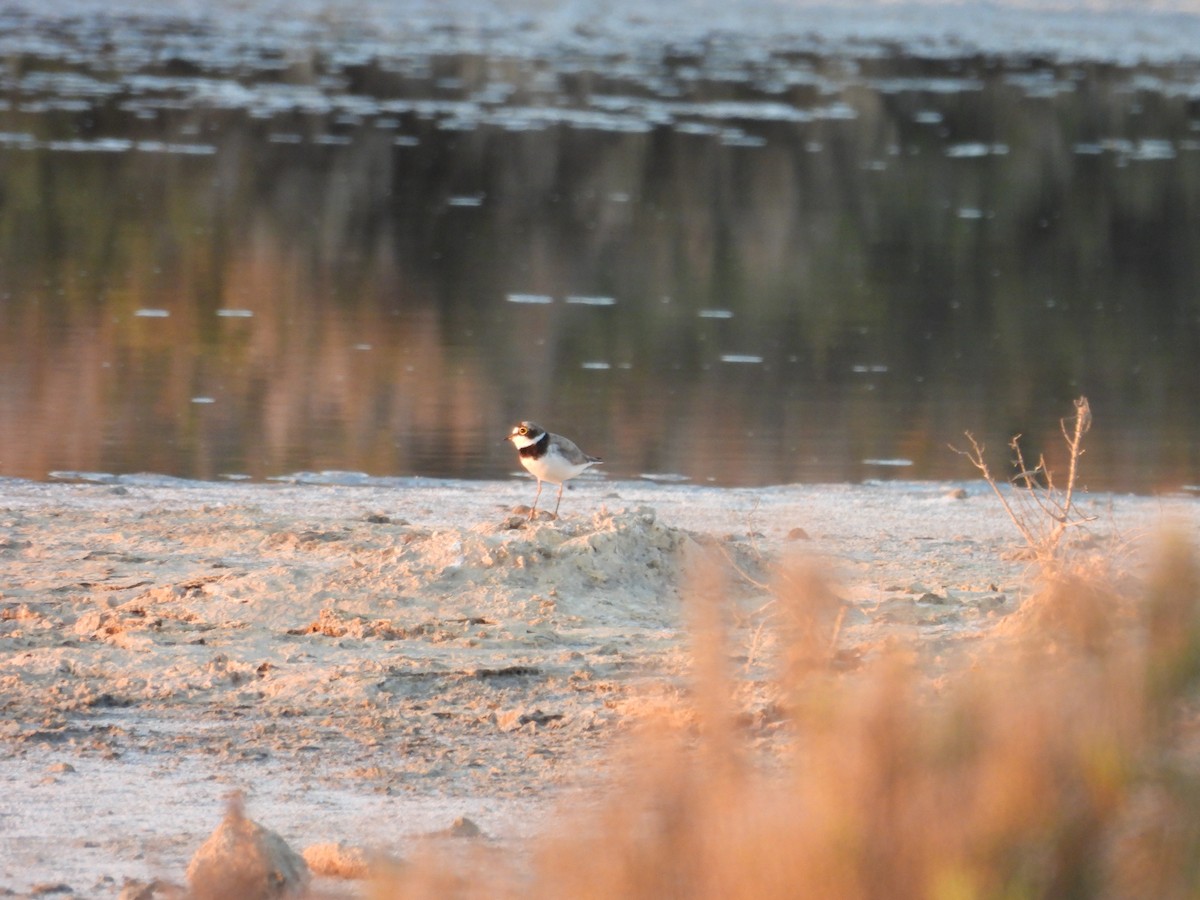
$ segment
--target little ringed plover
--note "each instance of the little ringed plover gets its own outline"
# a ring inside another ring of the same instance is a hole
[[[530,421],[523,421],[513,427],[506,440],[511,441],[518,450],[520,462],[537,480],[538,488],[529,516],[530,520],[535,518],[537,504],[544,481],[557,484],[559,488],[554,515],[557,517],[564,482],[578,475],[603,460],[584,453],[574,442],[562,436],[548,432],[538,424]]]

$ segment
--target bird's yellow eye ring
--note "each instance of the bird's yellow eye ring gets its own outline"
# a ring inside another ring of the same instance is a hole
[[[528,433],[528,429],[523,426],[519,428],[518,433],[521,435],[525,435]]]

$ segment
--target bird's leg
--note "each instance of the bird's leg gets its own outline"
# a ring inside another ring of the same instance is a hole
[[[536,517],[536,509],[542,486],[542,481],[538,478],[537,485],[537,491],[535,495],[535,499],[530,510],[529,517],[531,521]]]
[[[557,520],[558,517],[558,512],[562,494],[563,493],[564,483],[560,483],[557,495],[557,499],[556,504],[554,515]]]

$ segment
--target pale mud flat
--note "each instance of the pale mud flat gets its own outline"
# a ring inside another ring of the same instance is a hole
[[[818,557],[848,603],[838,651],[850,667],[890,640],[910,640],[935,669],[945,653],[986,638],[1031,588],[1033,573],[1011,524],[985,485],[900,482],[738,489],[580,479],[564,495],[561,520],[526,523],[512,511],[532,498],[532,482],[368,481],[359,485],[190,483],[128,477],[114,483],[50,484],[0,480],[0,894],[61,889],[55,896],[117,897],[127,879],[183,881],[188,860],[221,818],[229,793],[243,791],[248,814],[299,849],[332,842],[399,859],[423,836],[447,831],[460,816],[477,824],[486,840],[521,846],[608,772],[621,737],[646,717],[671,716],[687,687],[688,568],[698,554],[716,555],[725,565],[748,722],[769,700],[753,640],[773,565],[795,554]],[[1096,545],[1134,571],[1165,527],[1200,545],[1200,502],[1193,496],[1084,495]]]

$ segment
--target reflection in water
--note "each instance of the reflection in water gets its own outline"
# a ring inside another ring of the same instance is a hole
[[[874,53],[860,60],[792,52],[733,55],[717,46],[662,51],[658,58],[553,59],[471,53],[285,53],[265,38],[234,65],[207,60],[203,35],[182,33],[163,51],[121,61],[94,42],[69,59],[37,43],[8,55],[0,120],[0,474],[44,479],[51,470],[152,471],[195,478],[342,468],[378,473],[500,478],[515,468],[501,440],[514,420],[530,417],[578,438],[606,458],[610,477],[669,472],[731,484],[886,477],[971,477],[947,445],[970,428],[1002,459],[1007,436],[1018,431],[1054,461],[1059,419],[1086,393],[1097,416],[1084,466],[1091,486],[1142,489],[1200,482],[1196,365],[1200,344],[1200,108],[1187,90],[1197,72],[981,58],[937,60]]]

